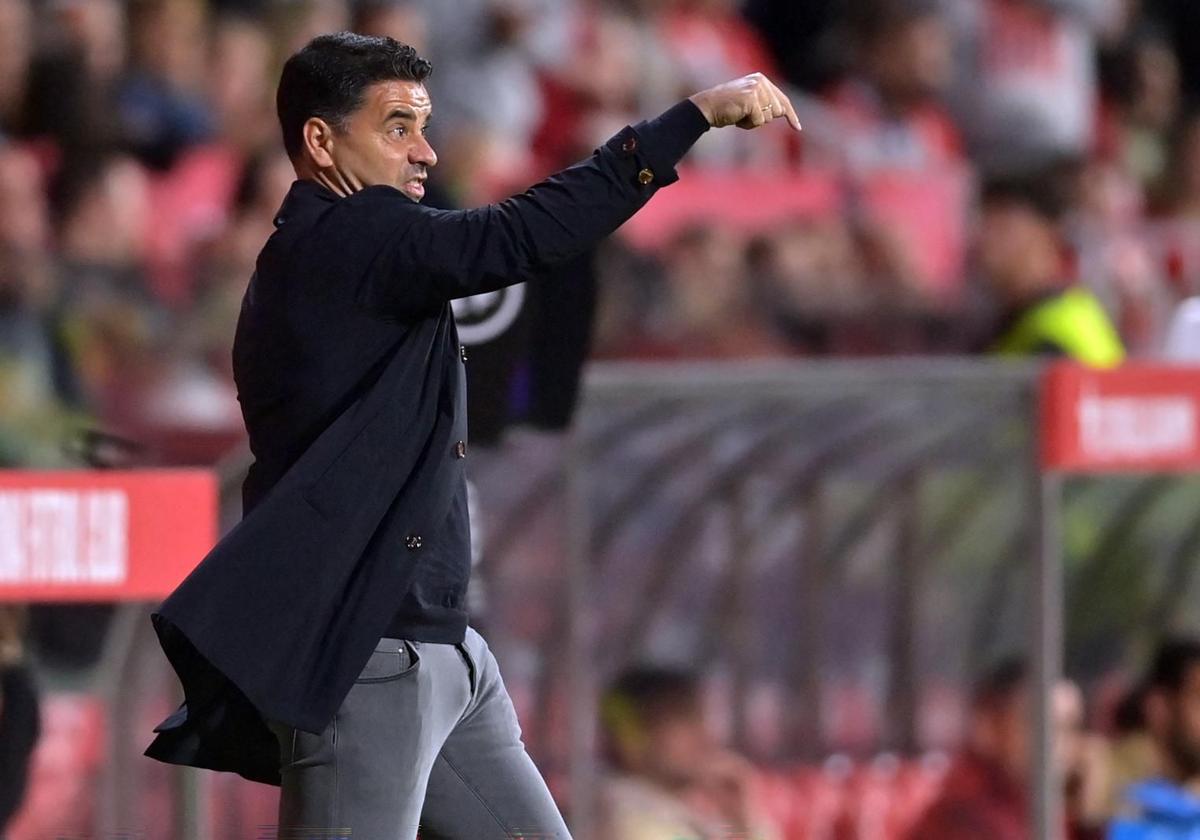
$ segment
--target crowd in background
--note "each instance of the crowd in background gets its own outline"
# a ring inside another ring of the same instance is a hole
[[[432,59],[433,141],[440,154],[428,202],[453,208],[498,200],[588,153],[622,125],[652,115],[693,91],[759,69],[788,86],[805,131],[709,132],[687,158],[688,173],[594,255],[594,354],[603,357],[735,358],[832,354],[957,353],[987,350],[1018,307],[980,255],[981,195],[1004,178],[1058,184],[1052,282],[1091,290],[1131,354],[1155,354],[1175,303],[1200,289],[1200,119],[1192,107],[1200,88],[1192,41],[1197,7],[1182,0],[544,0],[0,0],[0,460],[49,466],[75,457],[62,446],[64,430],[91,420],[136,440],[144,429],[184,428],[215,436],[183,460],[212,458],[241,432],[228,352],[241,297],[282,196],[294,177],[277,136],[272,87],[282,60],[316,33],[346,28],[408,41]],[[1040,270],[1026,257],[1030,227],[1006,215],[986,235],[1013,271]]]
[[[847,784],[847,767],[832,759],[818,772],[764,774],[726,746],[705,713],[703,680],[698,673],[673,668],[635,667],[620,674],[606,690],[600,706],[602,739],[609,770],[600,792],[603,840],[665,840],[743,837],[764,840],[1021,840],[1030,837],[1035,746],[1029,732],[1033,681],[1024,661],[1014,657],[982,670],[970,694],[959,748],[945,759],[906,764],[886,755]],[[1086,697],[1075,683],[1063,679],[1053,688],[1050,706],[1054,757],[1062,787],[1061,828],[1048,834],[1055,840],[1186,840],[1200,830],[1200,643],[1189,638],[1164,640],[1143,675],[1111,705]]]

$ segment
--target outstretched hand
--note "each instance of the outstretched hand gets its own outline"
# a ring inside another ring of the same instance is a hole
[[[745,129],[753,129],[765,124],[778,117],[785,117],[790,125],[797,131],[801,130],[801,125],[794,109],[787,96],[763,74],[757,72],[694,94],[688,98],[703,112],[711,127],[723,127],[733,125]]]

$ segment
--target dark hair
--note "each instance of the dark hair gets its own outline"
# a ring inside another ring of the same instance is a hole
[[[52,220],[56,227],[61,227],[102,182],[113,166],[121,160],[122,154],[113,146],[98,146],[92,149],[83,150],[66,157],[63,163],[56,171],[47,186],[47,197]]]
[[[848,25],[859,46],[871,46],[890,37],[903,28],[915,22],[935,17],[942,17],[942,9],[937,0],[865,0],[848,12]]]
[[[662,666],[645,665],[633,667],[621,673],[613,682],[606,693],[608,698],[619,698],[628,703],[642,721],[655,720],[670,716],[677,710],[686,709],[698,703],[700,692],[700,680],[697,674],[689,670]]]
[[[650,665],[633,666],[622,672],[610,685],[602,697],[599,710],[601,721],[601,752],[609,763],[618,768],[623,766],[621,745],[642,741],[648,731],[664,722],[694,713],[700,707],[700,677],[690,670]]]
[[[1003,660],[984,673],[975,683],[972,694],[972,706],[978,710],[994,710],[1007,706],[1025,686],[1029,675],[1028,667],[1023,659],[1015,657]]]
[[[981,188],[980,202],[983,207],[994,207],[1004,205],[1017,205],[1030,209],[1048,221],[1056,223],[1061,221],[1075,201],[1078,184],[1079,167],[1077,160],[1063,159],[1043,168],[1027,171],[997,173],[986,179]]]
[[[1176,638],[1165,640],[1157,650],[1146,681],[1147,688],[1177,692],[1182,688],[1189,670],[1196,666],[1200,666],[1200,640]]]
[[[389,37],[367,36],[349,32],[340,32],[316,37],[288,59],[283,68],[276,96],[276,104],[285,148],[290,158],[296,160],[302,150],[302,127],[310,117],[319,117],[336,129],[343,127],[345,121],[362,103],[364,90],[375,82],[394,80],[423,82],[432,71],[432,64],[419,56],[414,48]]]

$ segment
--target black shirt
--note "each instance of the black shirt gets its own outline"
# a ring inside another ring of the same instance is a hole
[[[388,637],[439,643],[456,643],[464,640],[468,621],[465,598],[470,572],[470,531],[466,482],[462,481],[458,486],[443,527],[430,536],[429,552],[421,559],[416,576],[384,635]]]

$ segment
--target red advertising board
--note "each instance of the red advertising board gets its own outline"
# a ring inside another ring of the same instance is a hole
[[[1200,367],[1127,364],[1112,370],[1097,370],[1066,362],[1053,365],[1042,381],[1042,466],[1046,469],[1079,472],[1182,472],[1200,470]]]
[[[122,471],[0,471],[0,601],[58,600],[91,601],[157,600],[168,595],[212,547],[217,538],[217,481],[211,471],[194,469]]]

